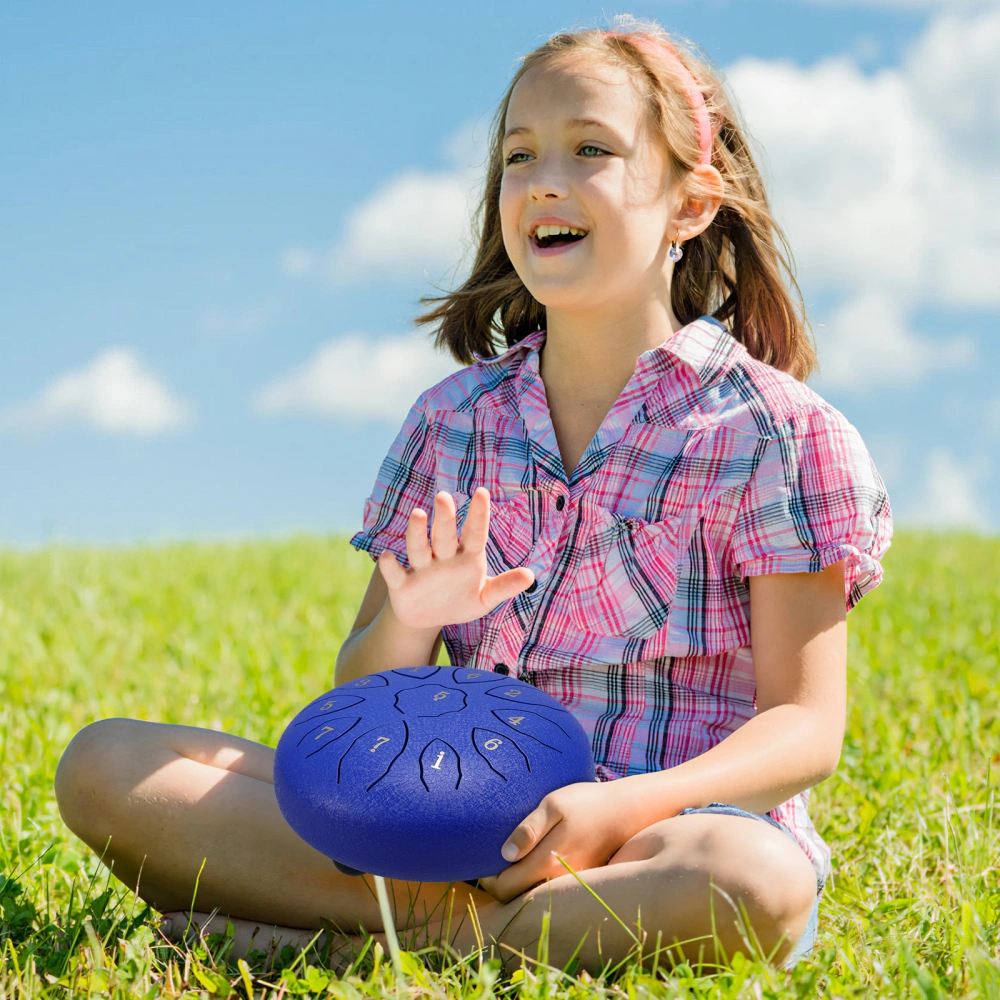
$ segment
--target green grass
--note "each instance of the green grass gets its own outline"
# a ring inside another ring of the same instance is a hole
[[[379,950],[369,948],[348,976],[330,978],[315,954],[270,971],[226,963],[224,937],[184,951],[159,943],[149,911],[112,880],[60,822],[51,786],[60,752],[80,726],[113,715],[218,728],[273,744],[292,713],[331,684],[335,655],[353,617],[371,565],[339,539],[300,538],[233,545],[181,545],[123,550],[47,550],[31,553],[0,552],[0,774],[0,997],[246,995],[248,983],[256,996],[327,995],[356,998],[389,994],[490,997],[516,994],[528,1000],[611,994],[632,1000],[649,997],[1000,997],[1000,805],[994,795],[1000,761],[1000,540],[900,533],[886,560],[887,581],[851,614],[848,728],[839,770],[812,793],[812,818],[834,851],[834,876],[821,905],[818,947],[790,976],[737,955],[729,971],[643,969],[634,961],[602,979],[575,977],[530,961],[512,980],[498,980],[496,964],[437,953],[407,955],[405,980],[397,985]]]

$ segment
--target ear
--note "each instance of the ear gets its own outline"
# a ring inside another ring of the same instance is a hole
[[[674,233],[681,242],[691,239],[707,229],[715,217],[721,204],[724,190],[724,182],[718,170],[714,166],[698,164],[685,178],[681,190],[682,199],[677,211],[669,222],[668,237],[674,239]]]

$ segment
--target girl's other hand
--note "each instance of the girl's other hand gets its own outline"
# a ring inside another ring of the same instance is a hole
[[[489,530],[490,500],[489,491],[481,487],[472,494],[460,540],[457,531],[455,502],[448,492],[440,492],[435,496],[434,519],[428,539],[427,512],[417,508],[409,516],[406,532],[406,546],[410,569],[405,569],[390,551],[383,552],[377,562],[387,587],[393,612],[402,623],[415,628],[437,628],[478,619],[531,585],[535,577],[528,568],[516,568],[494,577],[487,577],[485,550]]]
[[[558,858],[562,857],[577,873],[613,863],[616,852],[642,828],[642,823],[632,806],[629,790],[620,779],[612,782],[586,782],[567,785],[547,795],[533,812],[526,817],[510,835],[503,848],[504,857],[515,862],[497,876],[479,879],[480,886],[501,902],[507,902],[538,884],[570,873]]]

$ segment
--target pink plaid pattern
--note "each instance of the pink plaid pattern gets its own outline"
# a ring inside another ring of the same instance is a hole
[[[755,680],[751,653],[747,577],[778,572],[814,572],[845,559],[845,601],[848,609],[882,581],[881,557],[891,541],[892,521],[886,489],[855,427],[807,386],[750,356],[719,322],[704,316],[639,358],[633,375],[570,477],[565,475],[539,374],[539,352],[546,334],[539,330],[497,358],[479,360],[420,395],[384,461],[352,545],[376,557],[388,548],[406,565],[405,524],[415,506],[432,512],[434,493],[444,489],[455,496],[461,526],[473,490],[484,485],[492,493],[489,572],[529,565],[538,584],[477,621],[442,630],[452,663],[511,672],[547,691],[571,708],[588,731],[603,780],[670,767],[704,753],[755,714]],[[830,852],[807,816],[808,790],[769,812],[792,832],[815,866],[820,892],[830,870]]]

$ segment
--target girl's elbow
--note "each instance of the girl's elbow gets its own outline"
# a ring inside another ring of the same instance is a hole
[[[843,747],[843,734],[841,733],[834,743],[829,749],[825,755],[823,769],[822,781],[834,774],[839,766],[841,756]]]

